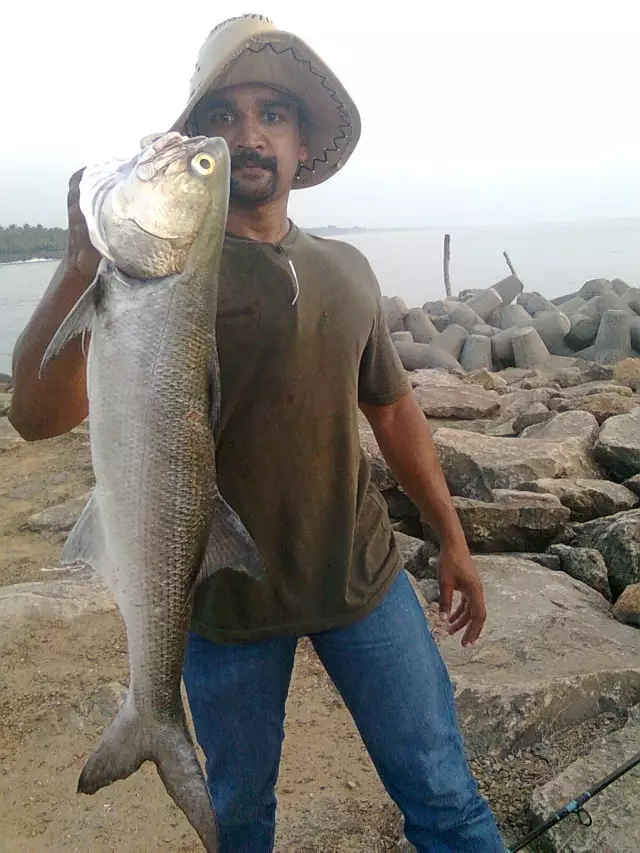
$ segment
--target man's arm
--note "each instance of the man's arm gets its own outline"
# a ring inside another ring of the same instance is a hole
[[[79,207],[79,184],[82,172],[77,172],[71,177],[68,194],[69,240],[65,256],[56,270],[46,291],[14,347],[12,372],[13,390],[11,405],[8,415],[10,421],[23,438],[30,441],[43,439],[64,433],[76,426],[87,416],[88,408],[85,377],[86,366],[80,337],[70,341],[40,379],[38,373],[43,355],[58,327],[95,276],[100,257],[90,243],[84,218]]]
[[[460,522],[452,502],[427,421],[412,391],[393,404],[380,406],[361,403],[360,407],[371,426],[382,454],[404,490],[419,508],[424,518],[434,529],[440,541],[441,550],[438,572],[440,587],[440,613],[449,618],[449,633],[453,634],[466,626],[462,641],[463,645],[475,643],[480,634],[487,618],[481,581],[470,554]],[[450,614],[454,589],[461,593],[461,602],[454,613]]]

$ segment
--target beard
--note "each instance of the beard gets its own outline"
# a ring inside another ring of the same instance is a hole
[[[267,157],[254,150],[246,149],[231,156],[230,201],[239,206],[248,207],[256,207],[269,201],[275,196],[278,186],[278,164],[275,157]],[[265,171],[251,178],[242,176],[234,177],[234,172],[239,172],[247,166],[257,167]]]

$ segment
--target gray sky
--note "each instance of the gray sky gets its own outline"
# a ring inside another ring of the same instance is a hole
[[[374,4],[329,0],[307,4],[292,0],[266,0],[252,8],[238,2],[191,4],[113,0],[106,2],[32,0],[3,11],[0,70],[3,83],[0,128],[0,224],[30,222],[66,226],[65,194],[69,174],[85,164],[136,152],[141,136],[167,129],[183,107],[199,46],[216,23],[232,15],[258,11],[307,40],[339,76],[361,110],[363,129],[360,145],[343,171],[321,187],[294,193],[290,214],[302,225],[416,226],[514,223],[640,217],[640,165],[637,46],[640,11],[636,0],[449,0],[445,3],[399,1],[380,5],[381,13],[371,12]]]

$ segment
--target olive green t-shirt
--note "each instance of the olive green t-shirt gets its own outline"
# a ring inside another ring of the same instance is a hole
[[[376,605],[392,581],[401,563],[383,498],[370,481],[370,467],[359,445],[358,403],[391,404],[412,389],[391,340],[381,307],[380,287],[365,256],[348,243],[311,236],[294,226],[279,246],[227,236],[221,260],[217,333],[221,380],[221,412],[216,434],[218,487],[251,533],[265,562],[267,577],[263,583],[230,569],[220,570],[197,591],[192,621],[192,630],[216,641],[240,641],[287,634],[303,635],[346,624],[364,615]]]

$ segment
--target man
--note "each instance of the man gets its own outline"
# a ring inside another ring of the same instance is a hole
[[[441,609],[452,634],[464,629],[463,644],[474,643],[486,619],[482,588],[448,492],[426,422],[392,344],[382,311],[380,288],[366,259],[350,244],[308,236],[287,218],[289,190],[317,185],[332,176],[351,155],[360,134],[358,111],[339,81],[307,45],[260,16],[250,15],[225,21],[212,32],[200,52],[189,101],[174,130],[225,137],[232,155],[231,199],[221,273],[217,328],[222,387],[222,410],[216,438],[219,488],[249,528],[266,562],[268,577],[261,585],[232,570],[218,572],[197,595],[183,676],[220,826],[221,853],[266,853],[274,848],[275,786],[279,766],[285,705],[298,637],[307,635],[343,697],[384,784],[405,815],[405,833],[421,853],[493,853],[504,849],[488,806],[478,794],[464,756],[448,675],[400,560],[384,501],[370,480],[370,471],[359,445],[358,406],[370,422],[383,453],[401,484],[439,534]],[[10,419],[26,440],[42,439],[71,429],[88,412],[80,341],[71,342],[40,383],[36,374],[43,352],[61,320],[91,280],[98,262],[78,207],[78,173],[71,180],[69,195],[70,234],[67,255],[17,344],[14,356],[14,391]],[[461,604],[451,613],[453,590],[461,592]]]

